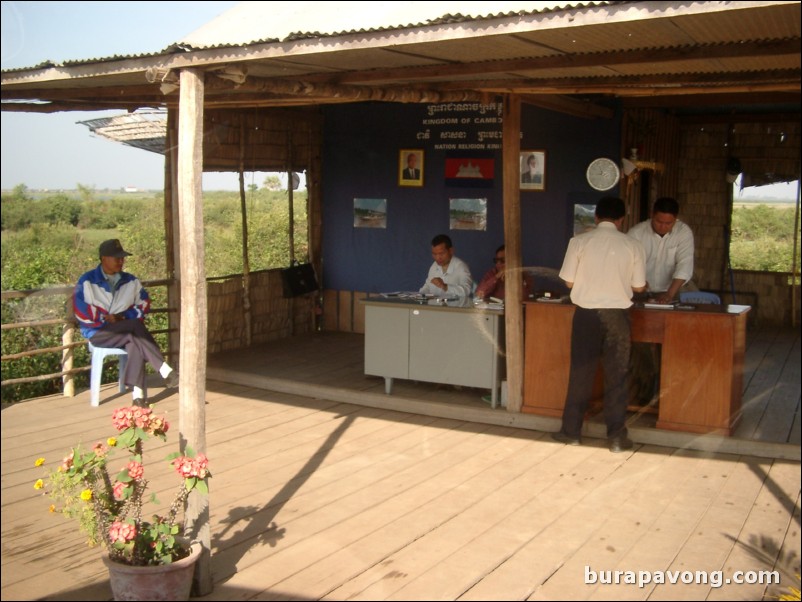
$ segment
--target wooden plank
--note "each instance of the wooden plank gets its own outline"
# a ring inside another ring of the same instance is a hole
[[[793,337],[789,336],[781,337],[783,343],[782,348],[787,350],[785,357],[778,358],[778,371],[776,384],[764,390],[763,396],[768,398],[764,412],[755,430],[753,439],[770,440],[780,433],[783,439],[791,443],[800,444],[798,420],[789,421],[788,416],[799,416],[800,399],[802,395],[800,354],[800,340],[798,334]]]
[[[339,291],[338,310],[338,330],[346,332],[352,332],[353,326],[353,295],[351,291]]]
[[[568,506],[561,514],[550,513],[555,522],[548,524],[469,593],[469,599],[532,599],[543,600],[566,599],[585,599],[593,594],[599,584],[584,585],[585,564],[596,570],[625,568],[624,558],[638,538],[654,530],[654,524],[668,504],[678,496],[692,495],[696,471],[688,470],[699,455],[680,451],[673,453],[665,449],[646,446],[640,450],[641,456],[626,462],[619,456],[611,456],[604,447],[598,451],[596,461],[616,464],[614,474],[609,476],[584,498],[573,499],[562,496],[554,502]],[[624,594],[620,587],[605,593],[617,599]],[[529,582],[515,578],[518,573],[526,573]],[[584,471],[570,477],[582,478]],[[674,556],[662,557],[663,564]],[[665,554],[665,547],[657,547],[661,554]]]
[[[798,554],[801,548],[799,524],[790,520],[795,513],[798,518],[799,506],[800,471],[798,464],[775,461],[768,471],[756,476],[765,478],[765,483],[735,540],[732,550],[722,567],[725,577],[735,577],[734,571],[762,571],[776,568],[782,571],[782,584],[786,589],[792,585],[799,587],[800,560]],[[772,599],[763,597],[770,593],[766,583],[736,583],[732,581],[710,591],[708,600],[727,600],[744,599],[749,600]],[[779,549],[795,550],[795,555],[786,556],[783,560],[779,556]]]
[[[339,326],[338,322],[339,316],[339,294],[337,290],[325,289],[322,294],[323,300],[323,328],[327,331],[339,331]]]
[[[353,296],[353,318],[354,316],[352,332],[363,334],[365,333],[365,309],[364,304],[360,302],[368,297],[367,293],[354,291]]]
[[[743,428],[739,427],[736,432],[739,436],[754,439],[758,430],[758,426],[769,405],[770,392],[776,385],[781,373],[781,369],[788,351],[782,343],[782,339],[778,331],[763,331],[755,337],[754,346],[750,340],[750,348],[747,353],[750,378],[744,389],[743,404],[743,420],[746,424]]]

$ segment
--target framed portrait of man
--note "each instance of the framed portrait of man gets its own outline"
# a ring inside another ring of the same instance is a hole
[[[520,186],[521,190],[526,190],[541,191],[545,190],[545,168],[546,152],[543,150],[527,150],[520,152]]]
[[[423,187],[424,153],[423,149],[403,149],[399,151],[398,176],[398,182],[399,186]]]

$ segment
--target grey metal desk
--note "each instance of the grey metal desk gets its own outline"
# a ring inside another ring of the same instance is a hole
[[[365,374],[384,377],[385,381],[385,392],[391,395],[394,378],[491,389],[491,407],[497,408],[503,371],[504,324],[503,311],[494,309],[476,309],[470,299],[448,300],[445,305],[435,300],[419,301],[393,298],[371,297],[363,301],[365,308]]]

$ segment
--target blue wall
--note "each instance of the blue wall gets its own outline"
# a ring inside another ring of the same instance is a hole
[[[501,138],[489,139],[479,133],[501,131],[500,109],[493,104],[477,110],[475,105],[449,105],[449,111],[438,112],[444,105],[407,105],[384,103],[368,103],[325,107],[322,166],[323,256],[322,281],[326,289],[378,292],[397,290],[416,290],[423,285],[431,260],[430,241],[436,234],[445,233],[452,238],[456,255],[467,262],[476,281],[490,268],[494,251],[503,241]],[[603,195],[588,186],[585,175],[589,162],[602,155],[619,161],[620,119],[583,119],[523,105],[521,150],[546,150],[545,191],[521,191],[522,265],[559,268],[573,227],[573,205],[578,203],[593,204]],[[445,138],[456,133],[466,137],[456,142],[473,146],[477,157],[495,156],[495,177],[490,188],[468,188],[445,184],[445,159],[456,152],[442,147],[456,141]],[[449,230],[449,198],[487,197],[487,231]],[[399,151],[403,149],[424,149],[424,185],[418,188],[398,186]],[[386,228],[354,228],[354,202],[355,198],[387,199]],[[459,125],[442,125],[441,120],[457,120]]]

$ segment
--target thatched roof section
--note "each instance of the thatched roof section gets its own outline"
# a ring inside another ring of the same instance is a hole
[[[165,153],[166,143],[166,125],[167,113],[163,110],[143,110],[132,113],[127,113],[119,115],[88,120],[79,123],[88,127],[91,132],[107,139],[134,147],[161,154]]]

